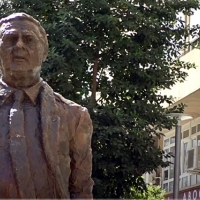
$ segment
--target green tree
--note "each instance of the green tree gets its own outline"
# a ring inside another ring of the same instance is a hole
[[[195,26],[191,29],[184,26],[184,22],[177,13],[192,14],[192,9],[197,9],[199,5],[199,0],[147,0],[78,0],[74,1],[54,0],[11,0],[2,2],[0,12],[1,17],[17,11],[23,11],[29,13],[39,20],[45,28],[48,34],[50,49],[48,58],[44,65],[42,73],[44,78],[52,86],[55,91],[59,92],[68,98],[86,106],[90,111],[94,126],[94,132],[92,144],[93,150],[93,177],[95,182],[94,193],[94,198],[122,198],[130,195],[132,187],[141,190],[146,188],[141,175],[147,172],[151,172],[159,166],[166,167],[169,163],[163,161],[163,156],[167,157],[162,150],[154,146],[154,136],[160,137],[164,128],[170,129],[176,121],[166,118],[165,113],[172,111],[183,111],[183,104],[170,110],[163,108],[162,104],[166,102],[170,105],[173,101],[171,97],[159,93],[160,89],[171,88],[176,82],[184,81],[187,74],[183,69],[189,69],[195,65],[179,61],[179,57],[182,51],[188,44],[184,41],[188,34],[197,35],[199,27]]]
[[[142,192],[141,190],[138,190],[134,188],[131,188],[131,194],[127,196],[125,196],[125,198],[130,199],[140,199],[153,200],[157,199],[155,200],[164,200],[165,198],[166,191],[161,189],[161,187],[160,186],[156,186],[152,184],[151,184],[147,186],[147,190]]]

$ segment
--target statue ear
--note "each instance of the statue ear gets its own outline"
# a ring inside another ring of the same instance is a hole
[[[46,49],[43,45],[43,62],[47,60],[46,59],[48,55],[49,46],[46,47]]]
[[[47,57],[47,53],[44,53],[43,58],[43,62],[45,62]]]

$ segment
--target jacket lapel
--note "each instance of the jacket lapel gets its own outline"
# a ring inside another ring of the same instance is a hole
[[[56,180],[55,187],[55,188],[61,196],[59,197],[62,198],[67,198],[68,196],[68,188],[65,188],[63,178],[64,174],[61,174],[59,163],[58,151],[59,141],[60,116],[59,118],[58,114],[58,111],[57,106],[52,88],[50,88],[45,81],[40,94],[41,110],[41,120],[42,126],[43,140],[44,150],[49,164],[54,174]]]

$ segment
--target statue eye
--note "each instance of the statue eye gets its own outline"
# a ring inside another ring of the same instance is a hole
[[[33,43],[34,41],[32,37],[28,36],[26,38],[26,43],[29,44]]]
[[[6,46],[10,46],[15,45],[18,39],[18,37],[13,35],[9,35],[11,36],[7,36],[3,41],[3,42]]]
[[[31,48],[34,48],[35,46],[35,38],[31,36],[26,36],[24,40],[24,43]]]

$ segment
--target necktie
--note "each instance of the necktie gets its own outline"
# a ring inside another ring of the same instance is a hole
[[[9,123],[10,125],[10,149],[11,161],[13,169],[14,175],[15,175],[20,198],[36,198],[35,195],[34,187],[33,182],[31,176],[31,172],[27,155],[27,150],[26,137],[24,133],[24,116],[22,102],[24,98],[24,92],[21,90],[16,90],[14,94],[14,102],[12,107],[10,111]]]

